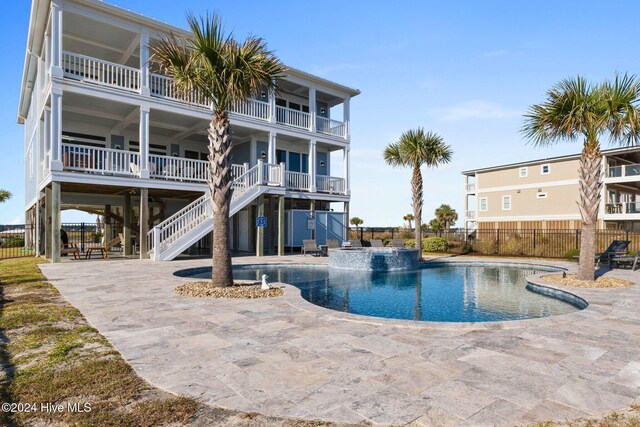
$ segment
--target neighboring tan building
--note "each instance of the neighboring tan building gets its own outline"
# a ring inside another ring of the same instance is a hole
[[[150,61],[149,43],[170,33],[186,35],[186,31],[100,0],[32,0],[32,6],[17,120],[25,126],[25,208],[28,224],[35,224],[35,236],[27,236],[30,244],[55,261],[59,259],[60,210],[76,209],[105,215],[105,241],[122,239],[125,255],[131,254],[134,245],[141,247],[140,256],[169,261],[194,245],[208,250],[212,225],[208,188],[208,143],[206,132],[211,116],[211,103],[197,92],[184,96],[176,92],[173,80],[154,71],[159,68]],[[289,67],[275,94],[265,91],[230,108],[231,131],[233,135],[232,167],[234,193],[231,205],[231,246],[234,251],[283,254],[286,248],[301,248],[303,239],[315,238],[319,245],[330,239],[345,240],[348,223],[350,146],[350,101],[359,91]],[[331,165],[332,152],[342,156],[342,166]]]
[[[462,172],[465,177],[465,228],[483,230],[503,229],[536,229],[561,230],[581,228],[581,219],[577,204],[579,198],[578,181],[579,154],[571,155],[471,170]],[[599,228],[640,231],[640,147],[604,150],[602,165],[604,182],[599,213]]]

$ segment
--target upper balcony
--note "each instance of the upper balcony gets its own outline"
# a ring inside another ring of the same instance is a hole
[[[638,180],[640,180],[640,164],[627,164],[625,165],[609,166],[607,169],[606,178],[610,178],[639,177]]]
[[[256,99],[247,99],[233,105],[229,110],[232,115],[252,119],[266,123],[272,123],[293,128],[322,134],[345,139],[348,139],[348,123],[336,120],[316,114],[314,121],[310,113],[302,110],[278,105],[273,102],[267,102]],[[143,70],[72,52],[64,51],[62,61],[63,77],[80,81],[142,94]],[[171,78],[159,74],[149,73],[149,96],[177,102],[185,105],[194,106],[209,110],[212,106],[203,95],[196,90],[186,95],[178,91],[174,82]],[[296,104],[299,108],[299,103],[289,102],[290,107]],[[326,115],[327,107],[324,112]]]

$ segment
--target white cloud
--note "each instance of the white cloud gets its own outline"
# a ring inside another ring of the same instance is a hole
[[[434,108],[428,111],[428,114],[440,122],[456,122],[477,119],[502,119],[520,116],[523,112],[513,109],[508,109],[496,103],[487,101],[473,100],[475,101],[467,101],[448,106]]]

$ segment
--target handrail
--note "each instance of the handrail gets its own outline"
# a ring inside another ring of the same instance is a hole
[[[316,175],[317,185],[317,192],[325,192],[335,194],[345,194],[345,179],[340,177],[335,177],[323,175]]]
[[[152,73],[149,80],[150,90],[151,95],[183,102],[190,104],[194,104],[202,107],[209,108],[210,104],[205,97],[199,90],[195,89],[186,94],[178,90],[175,82],[172,78],[160,74]]]
[[[189,159],[185,158],[161,155],[149,155],[150,176],[153,177],[185,181],[207,182],[209,175],[209,162],[205,160]]]
[[[310,125],[310,114],[308,113],[280,106],[276,106],[276,119],[277,123],[285,124],[291,126],[305,129],[309,129]]]
[[[229,111],[233,113],[249,117],[257,118],[268,121],[270,117],[270,104],[266,102],[261,101],[254,99],[246,98],[248,99],[241,100],[237,102],[229,108]]]
[[[339,121],[327,118],[320,116],[316,116],[316,128],[317,132],[343,137],[347,136],[346,135],[346,126],[344,122]]]
[[[103,85],[135,91],[140,91],[140,70],[135,68],[67,51],[63,51],[62,66],[64,72],[64,76],[76,79],[93,82]]]
[[[140,174],[140,155],[136,152],[106,148],[95,147],[66,143],[62,143],[62,154],[63,168],[67,170],[96,172],[94,173],[136,176]]]
[[[310,190],[310,176],[308,173],[304,173],[291,171],[286,171],[286,187],[290,189],[299,190]]]

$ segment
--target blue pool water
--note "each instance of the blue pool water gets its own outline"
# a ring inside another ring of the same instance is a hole
[[[551,270],[546,268],[509,266],[448,265],[436,264],[416,270],[399,272],[372,272],[335,270],[322,266],[258,265],[234,267],[234,279],[260,280],[263,273],[267,274],[270,282],[281,282],[291,284],[300,289],[303,298],[314,304],[334,310],[375,317],[450,322],[478,322],[512,320],[543,317],[568,313],[580,310],[573,305],[551,297],[541,295],[528,290],[525,278],[529,275]],[[211,268],[183,272],[193,277],[207,278],[211,276]]]

